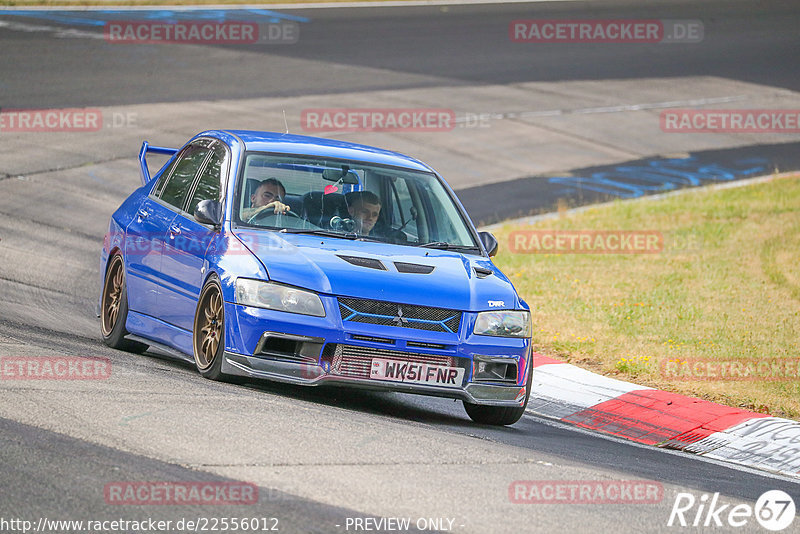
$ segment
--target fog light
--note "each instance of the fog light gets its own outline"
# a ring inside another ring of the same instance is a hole
[[[473,363],[473,381],[502,382],[516,382],[517,368],[517,364],[516,360],[508,358],[494,358],[490,361],[476,359]]]

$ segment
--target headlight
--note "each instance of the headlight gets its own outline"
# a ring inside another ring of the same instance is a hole
[[[506,337],[518,337],[525,338],[530,336],[530,316],[528,311],[518,311],[506,310],[504,311],[488,311],[478,313],[473,332],[482,335]]]
[[[263,281],[241,278],[236,280],[236,302],[239,304],[287,312],[321,317],[325,317],[325,311],[321,300],[317,294],[311,292]]]

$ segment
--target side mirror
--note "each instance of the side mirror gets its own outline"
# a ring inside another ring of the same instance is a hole
[[[220,202],[212,200],[203,200],[198,203],[194,213],[194,218],[202,224],[211,225],[217,227],[221,226],[222,213],[221,215],[222,207]]]
[[[487,232],[479,232],[479,237],[489,256],[491,257],[497,254],[498,248],[498,242],[495,237],[491,233]]]

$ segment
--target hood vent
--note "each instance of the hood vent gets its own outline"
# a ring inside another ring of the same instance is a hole
[[[340,255],[336,255],[340,258],[347,262],[357,266],[379,270],[387,270],[384,264],[380,261],[376,259],[363,257],[350,256]]]
[[[474,265],[474,270],[476,274],[479,279],[485,278],[493,274],[493,272],[491,269],[475,266]]]
[[[436,268],[433,266],[425,265],[409,263],[401,262],[393,262],[398,272],[404,273],[425,274],[430,274]]]

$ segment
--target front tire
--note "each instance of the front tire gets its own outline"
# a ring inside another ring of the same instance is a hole
[[[124,339],[129,333],[125,328],[128,312],[127,290],[125,276],[124,262],[120,254],[114,254],[109,261],[103,288],[101,307],[101,332],[104,343],[114,349],[140,353],[148,349],[147,345],[138,342]]]
[[[531,368],[532,358],[528,361],[528,374],[524,404],[520,407],[493,406],[481,405],[463,401],[464,408],[469,417],[476,423],[499,426],[511,425],[517,422],[521,418],[525,411],[531,394],[532,379],[533,369]]]
[[[198,370],[203,377],[217,381],[237,381],[237,377],[225,374],[221,370],[224,357],[225,337],[225,321],[224,302],[221,287],[216,276],[212,276],[202,290],[199,299],[194,321],[193,336],[193,348],[195,363]]]

